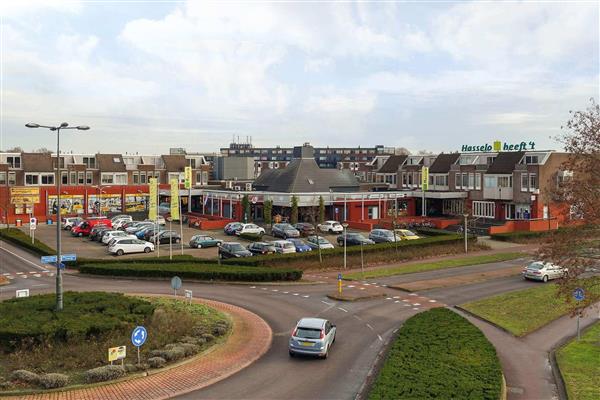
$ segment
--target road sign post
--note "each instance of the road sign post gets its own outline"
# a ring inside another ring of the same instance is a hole
[[[189,304],[191,305],[192,301],[192,297],[193,293],[192,290],[185,290],[185,298],[189,300]]]
[[[29,297],[29,289],[22,289],[20,290],[16,290],[16,298]]]
[[[174,276],[171,280],[171,286],[174,290],[174,295],[177,296],[177,290],[181,288],[182,284],[181,278],[177,277],[179,276]]]
[[[131,338],[132,343],[136,348],[137,346],[137,351],[138,365],[141,364],[140,357],[140,348],[145,342],[147,338],[147,333],[146,329],[142,326],[138,326],[132,331]]]
[[[578,302],[583,301],[585,298],[585,292],[583,288],[577,288],[573,291],[573,295],[574,299]],[[582,311],[578,310],[577,315],[577,341],[581,340],[580,339],[580,320],[581,312]]]
[[[341,297],[342,293],[342,275],[340,272],[338,275],[338,293]]]

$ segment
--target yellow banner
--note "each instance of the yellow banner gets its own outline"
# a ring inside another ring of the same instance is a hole
[[[148,218],[151,220],[155,220],[157,216],[157,204],[158,186],[158,182],[156,178],[150,178],[149,183],[149,214]]]
[[[10,190],[11,204],[20,204],[18,205],[27,204],[31,204],[40,203],[40,192],[39,188],[15,187],[11,187]]]
[[[116,347],[110,348],[108,350],[108,361],[110,362],[120,360],[126,358],[126,346],[118,346],[120,347]]]
[[[189,189],[191,188],[192,176],[192,169],[190,166],[186,166],[185,169],[184,185],[185,189]]]
[[[172,220],[180,220],[179,199],[179,183],[177,178],[173,178],[170,182],[171,193],[170,214]]]
[[[429,168],[427,167],[423,167],[422,170],[422,183],[421,181],[422,190],[426,191],[427,189],[428,191],[429,177]]]

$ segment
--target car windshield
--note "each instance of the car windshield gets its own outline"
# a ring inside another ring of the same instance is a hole
[[[323,244],[328,244],[329,242],[325,239],[321,237],[318,239],[318,243]]]
[[[295,336],[300,338],[315,339],[320,339],[321,329],[304,328],[298,327]]]
[[[290,242],[296,245],[302,245],[305,244],[301,241],[303,240],[298,239],[289,239],[289,243]]]
[[[231,251],[243,251],[245,250],[243,246],[240,244],[231,244],[230,247]]]
[[[542,269],[544,268],[544,264],[540,262],[532,262],[534,263],[530,263],[528,266],[529,269],[538,269],[536,270]]]
[[[294,244],[289,242],[287,242],[282,244],[282,247],[287,249],[294,248],[295,248]]]
[[[342,225],[338,222],[334,222],[333,224],[332,222],[332,225],[338,227],[336,226],[340,226]]]
[[[280,229],[286,230],[295,229],[292,225],[288,224],[280,224]]]
[[[409,230],[404,230],[406,231],[400,231],[399,234],[402,234],[408,236],[415,236],[417,235],[413,232]]]

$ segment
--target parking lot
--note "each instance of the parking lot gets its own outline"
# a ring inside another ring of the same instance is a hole
[[[224,233],[222,229],[201,231],[195,228],[191,228],[184,224],[183,227],[182,243],[177,244],[173,243],[172,248],[172,255],[178,255],[182,254],[182,245],[183,243],[183,254],[201,258],[212,259],[216,259],[218,254],[218,249],[213,247],[198,249],[189,247],[189,241],[192,236],[201,234],[211,236],[224,242],[240,242],[245,247],[252,241],[236,236],[229,236]],[[107,251],[107,246],[95,241],[91,241],[86,237],[76,237],[71,235],[70,231],[61,230],[61,246],[63,255],[72,253],[81,258],[93,258],[97,259],[108,258],[115,257]],[[35,232],[35,238],[43,242],[52,248],[56,248],[56,225],[51,225],[39,224]],[[143,253],[136,253],[123,255],[122,258],[156,257],[160,252],[160,256],[165,256],[169,254],[169,244],[161,244],[159,251],[155,251],[147,254]],[[319,233],[325,238],[337,247],[336,240],[338,234]],[[262,241],[280,240],[281,239],[268,235],[264,235]],[[181,230],[180,224],[172,224],[172,230],[179,233]],[[24,233],[29,234],[29,226],[24,226],[20,228]],[[348,229],[349,232],[360,232],[356,230]],[[369,232],[361,232],[367,237]],[[169,229],[168,221],[164,228]]]

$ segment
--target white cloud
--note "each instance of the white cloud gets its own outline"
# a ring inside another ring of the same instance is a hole
[[[308,98],[305,110],[309,113],[332,113],[355,114],[366,114],[370,112],[374,109],[376,102],[376,97],[371,93],[358,92],[360,93],[347,94],[331,93],[333,94],[314,95]]]
[[[328,57],[326,58],[322,58],[310,59],[305,62],[305,71],[312,72],[321,72],[330,68],[334,65],[334,60]]]
[[[83,6],[82,1],[76,0],[18,0],[10,1],[0,1],[0,16],[4,17],[13,18],[21,17],[28,14],[32,14],[41,12],[52,11],[71,13],[75,14],[80,12]]]

